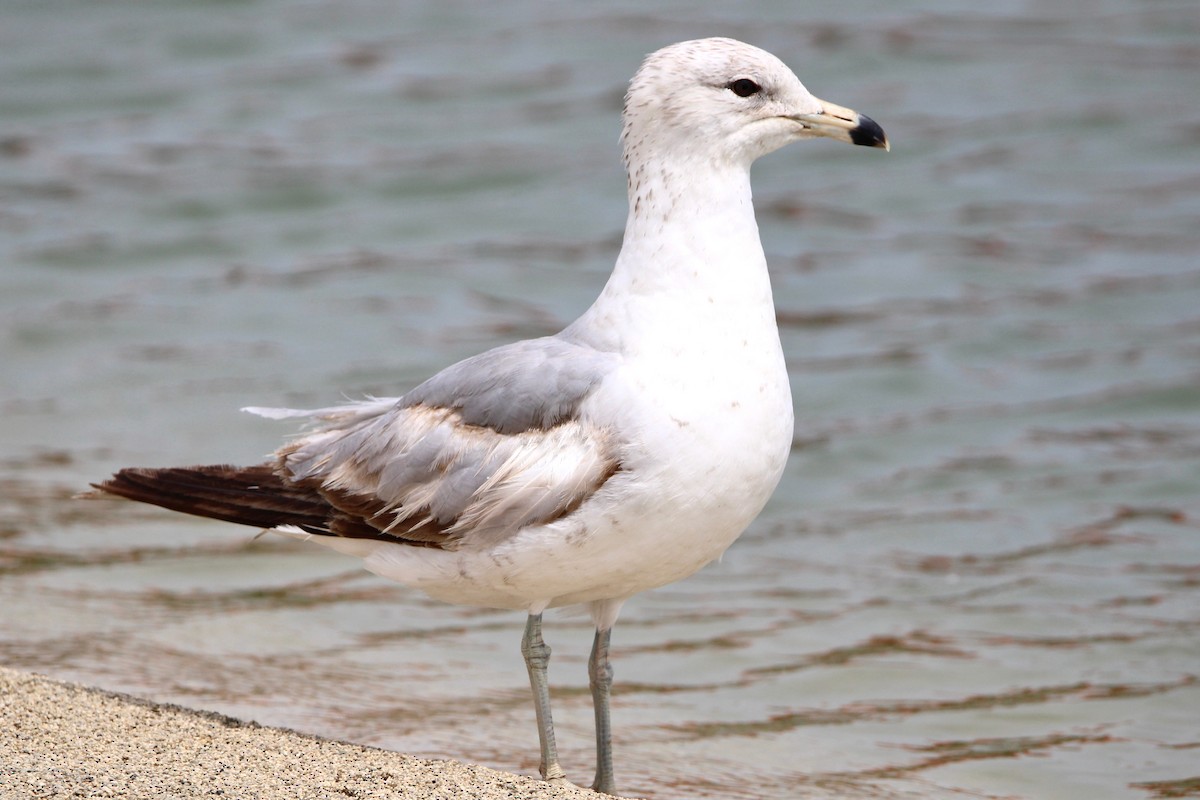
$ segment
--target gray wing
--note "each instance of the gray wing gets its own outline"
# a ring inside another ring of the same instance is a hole
[[[579,405],[603,377],[616,366],[617,356],[551,337],[518,342],[493,349],[450,366],[406,394],[400,401],[402,407],[426,406],[457,409],[466,424],[487,427],[501,434],[513,434],[534,429],[549,429],[573,417]]]
[[[378,401],[316,412],[325,426],[278,451],[277,470],[286,481],[319,490],[336,508],[360,518],[387,537],[444,547],[489,546],[527,525],[549,522],[573,511],[620,468],[616,433],[581,418],[578,408],[593,390],[619,364],[619,357],[550,337],[499,347],[451,366],[394,402]]]

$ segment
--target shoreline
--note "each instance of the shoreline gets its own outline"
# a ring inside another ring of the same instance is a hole
[[[595,792],[458,762],[430,760],[245,721],[217,713],[161,703],[0,666],[0,798],[52,798],[85,797],[144,798],[212,796],[248,800],[336,800],[403,797],[439,799],[495,798],[540,800],[600,798]]]

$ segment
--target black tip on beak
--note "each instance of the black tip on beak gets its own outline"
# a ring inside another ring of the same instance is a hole
[[[886,150],[890,149],[886,135],[880,125],[870,118],[864,115],[859,115],[858,125],[849,131],[850,138],[853,144],[857,145],[881,148]]]

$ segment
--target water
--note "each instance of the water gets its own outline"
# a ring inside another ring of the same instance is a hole
[[[6,3],[0,16],[0,659],[4,664],[383,747],[536,773],[536,737],[519,650],[520,615],[443,606],[370,576],[330,552],[122,503],[71,501],[73,493],[120,466],[259,460],[291,428],[236,413],[240,405],[318,405],[367,393],[398,393],[449,362],[501,342],[554,331],[591,302],[613,260],[626,210],[616,142],[622,88],[644,53],[680,38],[723,33],[755,42],[788,60],[816,94],[875,116],[895,144],[890,155],[823,142],[794,146],[759,163],[754,187],[798,404],[796,450],[772,504],[722,561],[688,581],[631,600],[614,637],[616,754],[621,787],[647,797],[886,797],[1157,798],[1198,791],[1200,621],[1200,113],[1195,109],[1200,19],[1192,2],[968,3],[743,4],[721,11],[675,6],[510,3],[501,14],[476,4],[260,3]],[[577,781],[591,779],[591,713],[584,666],[591,635],[584,620],[555,616],[547,624],[563,764]]]

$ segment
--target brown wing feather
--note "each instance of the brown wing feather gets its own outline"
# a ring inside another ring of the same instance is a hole
[[[374,539],[437,548],[448,535],[436,525],[413,525],[411,535],[403,527],[384,533],[375,517],[384,506],[380,501],[342,492],[332,492],[299,483],[286,482],[275,473],[273,466],[264,464],[250,467],[218,465],[172,468],[128,468],[120,470],[110,480],[92,486],[103,492],[189,514],[267,529],[290,525],[311,534]]]

